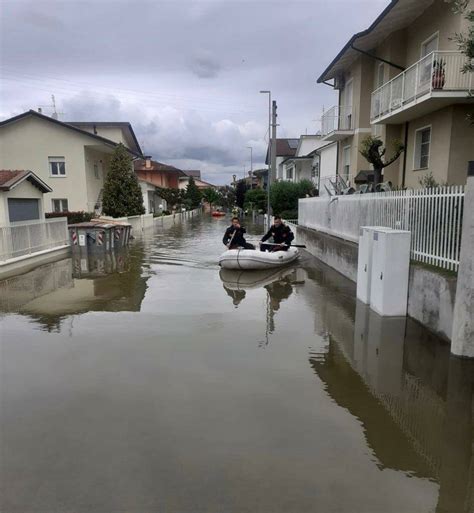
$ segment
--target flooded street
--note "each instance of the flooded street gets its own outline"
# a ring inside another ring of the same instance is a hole
[[[85,264],[73,258],[50,264],[0,283],[0,371],[1,513],[205,513],[327,513],[472,513],[474,509],[474,362],[450,357],[449,346],[409,319],[383,319],[355,301],[355,285],[305,253],[298,265],[282,270],[250,273],[219,271],[216,261],[223,248],[221,240],[227,221],[203,218],[159,230],[133,243],[126,254]],[[254,240],[263,229],[253,226]]]

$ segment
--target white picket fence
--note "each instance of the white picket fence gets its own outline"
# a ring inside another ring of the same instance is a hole
[[[69,236],[67,226],[67,218],[54,218],[37,221],[33,221],[13,223],[9,225],[0,226],[0,262],[36,253],[69,245]]]
[[[299,225],[320,231],[358,243],[361,226],[382,226],[412,231],[412,244],[411,255],[412,259],[446,269],[457,271],[459,263],[462,221],[464,198],[464,186],[451,186],[428,189],[422,189],[381,193],[301,199],[299,203]]]

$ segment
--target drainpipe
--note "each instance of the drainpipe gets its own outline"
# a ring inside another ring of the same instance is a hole
[[[407,159],[408,136],[409,128],[409,122],[405,122],[405,131],[404,144],[405,148],[403,160],[402,179],[402,188],[405,188],[406,177]]]

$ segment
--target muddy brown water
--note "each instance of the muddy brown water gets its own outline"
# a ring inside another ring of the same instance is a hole
[[[474,509],[473,410],[474,362],[449,357],[449,346],[409,319],[382,319],[355,300],[355,285],[306,254],[294,268],[260,273],[219,272],[216,262],[226,221],[204,218],[162,229],[134,242],[127,252],[109,258],[65,259],[0,283],[0,476],[2,513],[202,513],[313,513],[472,513]],[[257,236],[259,227],[249,228]]]

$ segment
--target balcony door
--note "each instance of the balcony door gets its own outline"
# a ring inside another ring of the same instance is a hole
[[[344,103],[343,110],[340,114],[340,122],[342,126],[339,126],[341,130],[352,130],[352,115],[353,93],[353,81],[351,78],[346,84],[344,90]]]
[[[432,58],[431,53],[438,51],[439,41],[439,33],[435,33],[429,38],[421,44],[421,52],[420,59],[421,57],[419,72],[419,88],[422,93],[430,89],[432,74]]]

